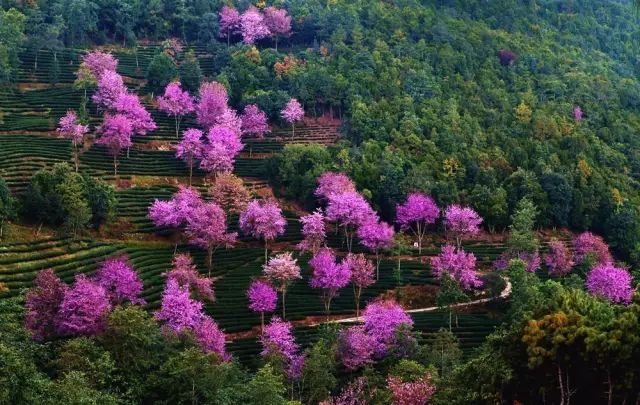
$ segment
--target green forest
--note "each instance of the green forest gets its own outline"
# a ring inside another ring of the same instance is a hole
[[[0,404],[395,404],[639,404],[640,400],[640,10],[635,1],[533,0],[0,0]]]

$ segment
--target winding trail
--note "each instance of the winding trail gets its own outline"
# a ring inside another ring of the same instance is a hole
[[[454,308],[458,308],[470,306],[485,303],[499,299],[504,299],[510,296],[512,291],[512,285],[509,279],[505,277],[506,285],[502,292],[501,292],[499,296],[495,297],[484,298],[472,301],[461,303],[455,304],[450,307]],[[352,317],[350,318],[346,318],[328,321],[330,323],[353,323],[362,321],[362,317]],[[432,312],[441,308],[437,306],[431,306],[433,307],[428,307],[409,310],[405,311],[408,313],[415,313]]]

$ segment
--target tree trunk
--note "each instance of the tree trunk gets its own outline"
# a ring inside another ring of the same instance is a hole
[[[75,168],[76,174],[79,170],[79,154],[77,146],[75,142],[73,143],[74,147],[74,158]]]
[[[377,248],[375,253],[376,255],[376,281],[379,280],[379,271],[380,261],[379,252]]]
[[[114,167],[114,176],[116,179],[117,181],[117,175],[118,177],[117,170],[117,156],[115,153],[113,157]]]
[[[608,369],[607,372],[608,393],[608,405],[612,405],[613,403],[613,383],[610,369]],[[1,236],[1,231],[0,233],[0,238]]]
[[[192,184],[193,165],[193,163],[192,158],[191,160],[190,158],[189,167],[189,186],[193,185]]]
[[[268,260],[268,242],[265,238],[265,265],[267,264]]]
[[[286,291],[284,288],[282,291],[282,317],[284,321],[286,318],[286,308],[285,301]]]
[[[560,399],[560,405],[565,405],[565,396],[564,385],[562,375],[562,369],[559,363],[557,367],[557,368],[559,384],[561,398]]]
[[[295,137],[295,123],[292,123],[292,139],[291,137],[292,141]]]
[[[356,287],[354,284],[354,292],[356,307],[356,317],[359,317],[360,315],[360,300],[362,289],[362,287]]]
[[[207,250],[207,262],[208,276],[210,279],[212,270],[213,248],[211,245]]]
[[[264,327],[264,312],[261,312],[261,334],[263,333]]]
[[[2,239],[3,235],[3,230],[4,220],[0,220],[0,240]]]
[[[275,35],[275,50],[277,53],[278,49],[278,35]]]

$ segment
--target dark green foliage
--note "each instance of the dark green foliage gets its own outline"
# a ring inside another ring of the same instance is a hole
[[[147,87],[150,92],[161,94],[167,84],[176,78],[177,74],[177,69],[175,63],[168,55],[163,52],[160,52],[154,56],[149,65],[146,73]]]
[[[336,364],[336,359],[335,346],[323,339],[321,339],[306,351],[306,357],[303,372],[303,381],[307,383],[303,386],[305,403],[314,403],[326,400],[337,384],[337,380],[335,376]]]
[[[178,72],[181,83],[183,89],[187,90],[190,94],[195,95],[197,94],[202,78],[202,72],[198,60],[193,52],[191,51],[186,54],[185,59],[180,65]]]
[[[12,220],[15,217],[16,213],[15,201],[9,189],[5,180],[0,177],[0,240],[2,239],[3,235],[4,226],[5,222]]]
[[[116,194],[113,187],[101,180],[87,176],[83,177],[86,187],[86,194],[88,202],[92,212],[92,216],[90,221],[93,227],[97,229],[101,225],[111,220],[115,215],[116,201]]]

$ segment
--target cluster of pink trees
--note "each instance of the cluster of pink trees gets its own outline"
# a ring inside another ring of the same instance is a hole
[[[272,359],[284,366],[287,377],[292,381],[300,379],[305,360],[304,355],[300,353],[300,346],[296,343],[292,333],[292,325],[288,322],[282,320],[276,316],[271,321],[265,328],[260,338],[262,348],[261,355],[268,359]]]
[[[129,92],[124,84],[123,78],[116,72],[117,62],[112,55],[98,51],[88,52],[83,58],[83,62],[79,73],[85,80],[89,77],[95,80],[97,88],[92,97],[93,102],[104,114],[103,124],[97,129],[100,136],[96,142],[107,147],[113,157],[114,169],[114,175],[117,176],[118,156],[123,148],[129,149],[132,145],[132,137],[138,135],[144,135],[156,129],[156,125],[149,112],[145,109],[137,95]]]
[[[434,274],[440,278],[446,274],[458,283],[463,290],[470,290],[481,287],[483,284],[475,270],[476,264],[476,256],[472,253],[466,253],[463,249],[455,247],[451,245],[445,245],[442,249],[439,255],[431,258],[431,264]]]
[[[75,171],[78,172],[79,168],[79,147],[82,147],[84,143],[84,137],[89,131],[89,125],[82,125],[79,120],[75,111],[70,110],[60,119],[57,131],[63,137],[71,140],[73,147],[74,155]]]
[[[144,286],[125,255],[108,259],[99,264],[97,273],[91,279],[83,274],[77,275],[73,284],[69,287],[57,277],[52,269],[41,271],[34,280],[34,287],[26,294],[26,304],[25,325],[35,340],[43,341],[62,336],[97,335],[104,330],[106,318],[114,306],[130,303],[136,305],[144,304],[144,300],[139,297]]]
[[[401,352],[401,347],[411,340],[410,332],[413,321],[400,305],[393,301],[380,301],[371,303],[365,308],[363,316],[364,324],[353,326],[342,331],[339,336],[338,353],[341,361],[348,370],[355,370],[382,358],[392,351]]]
[[[247,44],[252,44],[261,39],[269,37],[273,37],[277,51],[279,37],[287,37],[291,35],[291,19],[286,10],[273,7],[268,7],[262,12],[254,6],[251,6],[241,14],[234,8],[228,6],[224,6],[219,13],[219,37],[226,38],[229,46],[231,38],[236,35],[241,35],[243,42]]]

